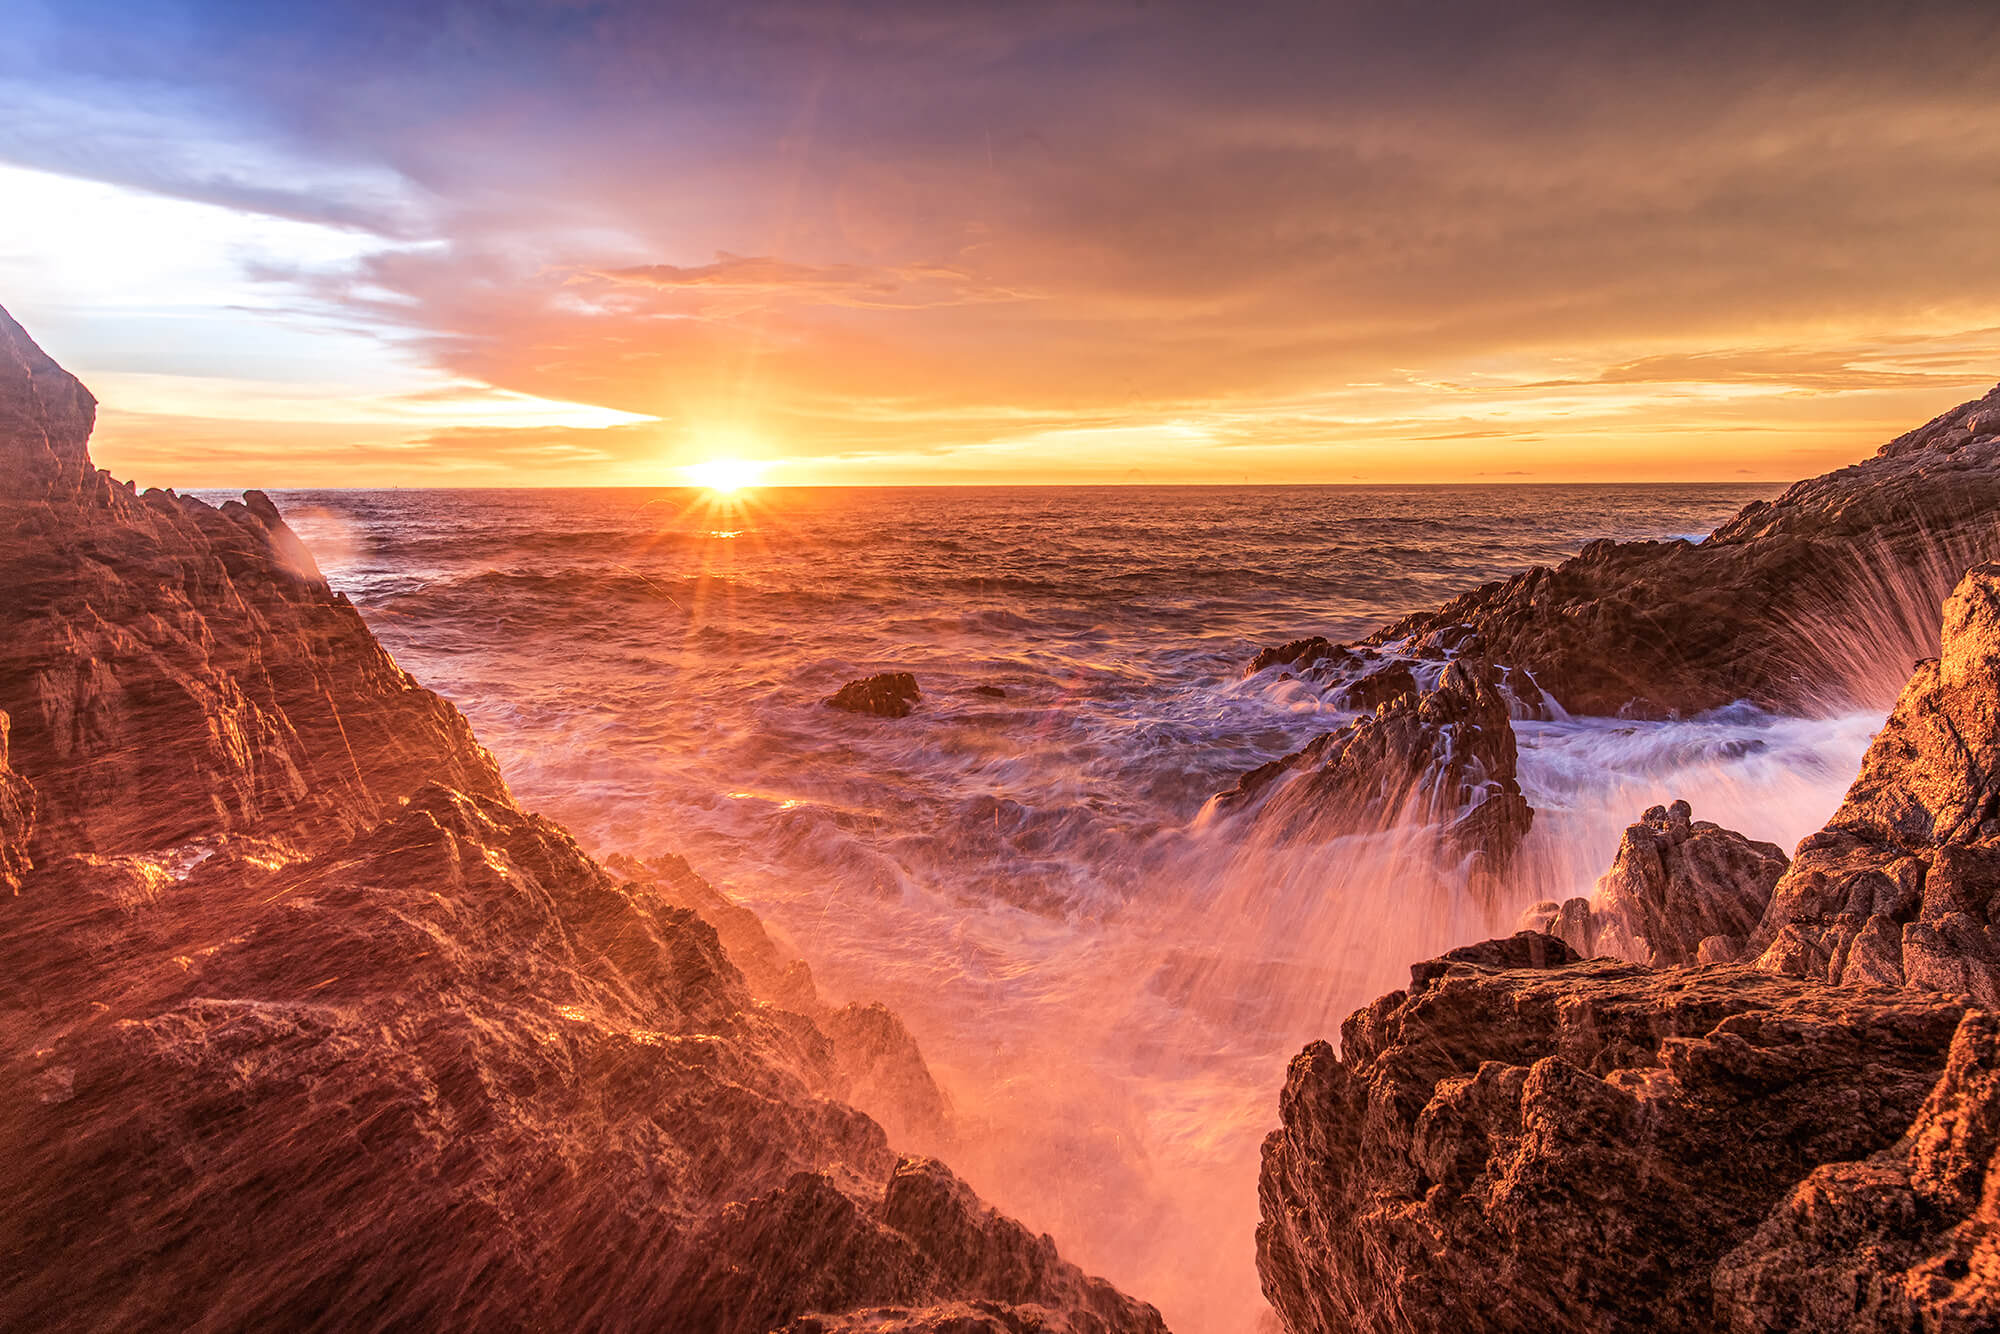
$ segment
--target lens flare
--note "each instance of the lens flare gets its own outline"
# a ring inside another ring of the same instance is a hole
[[[755,484],[761,473],[761,466],[753,462],[731,457],[719,457],[683,467],[683,472],[693,484],[722,495],[734,494]]]

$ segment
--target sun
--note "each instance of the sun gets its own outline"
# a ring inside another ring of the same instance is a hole
[[[732,457],[720,457],[685,466],[682,470],[692,483],[720,495],[731,495],[755,484],[761,472],[761,466],[750,461]]]

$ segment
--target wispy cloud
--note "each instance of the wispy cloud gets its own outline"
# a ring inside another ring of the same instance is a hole
[[[1985,3],[1608,6],[1577,3],[1260,6],[653,4],[243,6],[213,1],[30,0],[0,38],[0,160],[347,239],[289,257],[255,246],[235,258],[236,306],[374,347],[380,382],[463,385],[658,419],[646,447],[670,455],[725,436],[787,460],[798,479],[900,465],[917,477],[1009,458],[1035,475],[1119,475],[1140,457],[1157,471],[1309,477],[1529,471],[1732,475],[1749,447],[1768,471],[1860,448],[2000,376],[2000,181],[1999,10]],[[385,480],[412,466],[357,447],[353,465]],[[143,208],[114,244],[148,247]],[[496,452],[531,482],[541,454]],[[632,461],[607,438],[603,478]],[[232,341],[204,373],[231,379]]]

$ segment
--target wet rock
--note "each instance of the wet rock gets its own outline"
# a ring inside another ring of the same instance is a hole
[[[1865,1160],[1821,1166],[1793,1189],[1752,1235],[1723,1259],[1714,1276],[1719,1321],[1742,1334],[1785,1331],[1967,1334],[2000,1328],[2000,1106],[2000,1017],[1973,1011],[1962,1019],[1949,1051],[1945,1070],[1909,1129],[1896,1144]]]
[[[7,714],[0,711],[0,893],[17,893],[23,878],[32,867],[29,844],[34,828],[36,807],[33,785],[12,769],[9,759],[11,722]]]
[[[4,309],[0,309],[0,466],[0,495],[14,503],[76,499],[97,487],[97,475],[88,458],[87,441],[94,424],[96,401],[86,388],[45,354]]]
[[[1308,668],[1324,659],[1339,657],[1344,652],[1322,636],[1313,636],[1282,645],[1264,649],[1253,658],[1246,671],[1246,675],[1252,675],[1276,667]]]
[[[1341,688],[1339,693],[1342,705],[1347,708],[1372,713],[1380,706],[1406,694],[1417,694],[1417,682],[1406,663],[1392,662]]]
[[[1882,730],[1874,739],[1842,804],[1826,828],[1802,842],[1750,944],[1763,968],[1833,981],[1903,984],[1968,993],[1987,1006],[2000,1005],[2000,953],[1992,910],[2000,874],[2000,608],[2000,565],[1968,571],[1944,607],[1942,657],[1918,665]]]
[[[1779,712],[1816,711],[1889,703],[1911,660],[1935,652],[1933,611],[1967,567],[2000,556],[2000,530],[1990,520],[2000,503],[2000,435],[1987,428],[2000,413],[2000,388],[1892,442],[1862,463],[1796,484],[1774,502],[1754,502],[1702,542],[1592,542],[1571,560],[1485,585],[1436,610],[1412,615],[1369,636],[1360,647],[1436,655],[1476,632],[1481,654],[1506,667],[1528,672],[1569,713],[1640,717],[1685,716],[1744,700]],[[1325,658],[1349,651],[1319,638],[1258,654],[1251,669],[1305,655]]]
[[[825,706],[850,712],[893,718],[907,717],[922,694],[912,673],[884,673],[848,683],[825,701]]]
[[[988,1302],[946,1304],[919,1310],[902,1307],[879,1307],[833,1316],[805,1316],[785,1326],[779,1334],[1067,1334],[1070,1328],[1060,1315],[1045,1308],[1009,1306]]]
[[[798,1319],[796,1292],[812,1292],[811,1310],[840,1312],[855,1307],[940,1303],[945,1310],[904,1311],[891,1329],[949,1329],[948,1314],[968,1306],[998,1320],[1022,1307],[1022,1314],[1045,1311],[1051,1326],[1089,1334],[1166,1334],[1157,1313],[1060,1260],[1051,1241],[992,1211],[939,1162],[906,1156],[897,1163],[879,1200],[857,1200],[826,1173],[798,1173],[780,1190],[726,1216],[698,1251],[707,1260],[684,1276],[668,1300],[665,1328],[705,1327],[727,1312],[728,1328],[748,1334],[786,1324],[794,1330],[869,1328],[865,1316]]]
[[[1755,841],[1710,822],[1692,820],[1688,803],[1680,801],[1653,807],[1625,831],[1612,867],[1601,877],[1590,900],[1573,900],[1557,913],[1550,927],[1584,955],[1606,954],[1662,968],[1735,957],[1761,919],[1789,862],[1777,845]]]
[[[1493,668],[1474,659],[1449,663],[1429,693],[1397,692],[1374,713],[1321,737],[1298,752],[1253,770],[1217,798],[1217,808],[1226,812],[1253,811],[1258,828],[1272,838],[1317,841],[1404,825],[1435,828],[1441,852],[1450,860],[1470,859],[1489,873],[1505,868],[1533,820],[1516,778],[1517,751],[1508,708]]]
[[[872,1112],[898,1144],[942,1145],[951,1138],[952,1115],[949,1103],[935,1080],[916,1041],[899,1017],[881,1003],[852,1003],[827,1012],[819,1022],[834,1044],[835,1065],[845,1081],[844,1098]]]
[[[1520,937],[1413,969],[1411,989],[1386,996],[1346,1020],[1339,1050],[1315,1042],[1292,1062],[1281,1101],[1281,1127],[1264,1144],[1258,1253],[1263,1288],[1290,1332],[1715,1330],[1712,1276],[1794,1186],[1823,1164],[1863,1159],[1895,1143],[1936,1082],[1966,1003],[1960,998],[1901,991],[1833,989],[1740,965],[1659,971],[1606,958],[1574,963],[1559,941]]]
[[[138,853],[231,833],[291,838],[302,853],[317,850],[380,819],[430,780],[490,796],[503,790],[497,769],[457,712],[391,662],[345,597],[331,591],[267,499],[215,509],[189,498],[153,491],[143,500],[91,467],[85,444],[94,401],[0,313],[0,412],[0,594],[0,708],[11,720],[10,767],[33,786],[37,804],[29,855],[39,863],[77,852]]]

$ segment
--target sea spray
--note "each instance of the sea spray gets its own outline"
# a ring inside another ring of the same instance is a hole
[[[315,546],[319,526],[340,525],[344,544],[322,564],[406,666],[465,706],[523,798],[601,851],[675,852],[758,912],[834,998],[886,1001],[915,1031],[959,1113],[951,1163],[998,1205],[1056,1236],[1067,1255],[1160,1303],[1178,1329],[1252,1329],[1259,1303],[1251,1253],[1257,1153],[1287,1063],[1306,1039],[1335,1036],[1348,1011],[1405,981],[1409,961],[1511,926],[1533,901],[1588,893],[1627,824],[1652,803],[1685,796],[1699,815],[1787,845],[1833,809],[1879,712],[1801,721],[1739,711],[1674,723],[1518,718],[1520,778],[1537,818],[1506,879],[1477,893],[1435,858],[1435,838],[1407,822],[1329,842],[1268,842],[1197,818],[1216,792],[1356,716],[1308,682],[1241,678],[1256,648],[1312,630],[1345,637],[1603,534],[1654,535],[1715,523],[1756,492],[1745,488],[1498,488],[770,493],[741,517],[715,521],[686,493],[331,493],[276,498]],[[818,707],[845,679],[891,668],[917,674],[925,699],[907,720],[859,718]]]

